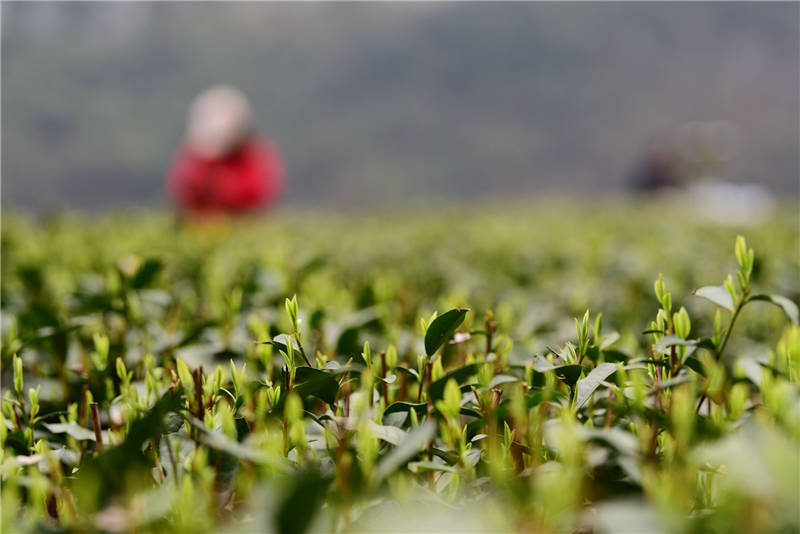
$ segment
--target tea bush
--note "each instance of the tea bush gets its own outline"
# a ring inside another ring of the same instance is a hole
[[[128,213],[98,217],[63,216],[37,220],[5,215],[2,230],[2,526],[4,532],[361,532],[384,531],[732,532],[799,531],[800,327],[796,213],[786,209],[764,224],[742,229],[712,226],[675,205],[606,200],[439,208],[410,214],[362,215],[279,214],[274,217],[180,228],[165,215]]]

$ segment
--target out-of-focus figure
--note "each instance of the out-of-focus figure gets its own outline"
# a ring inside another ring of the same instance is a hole
[[[283,189],[284,169],[278,149],[272,141],[256,133],[249,101],[239,90],[229,86],[214,86],[197,96],[190,108],[185,140],[175,157],[167,177],[167,189],[178,205],[182,217],[201,218],[222,214],[236,214],[254,211],[272,204]]]
[[[653,139],[629,180],[630,190],[652,196],[667,197],[693,208],[699,218],[721,225],[743,226],[761,223],[774,212],[777,202],[772,193],[762,185],[754,183],[735,183],[725,180],[725,166],[737,156],[742,142],[740,129],[735,123],[725,120],[710,121],[692,121],[684,123],[670,132]]]
[[[670,144],[662,141],[653,141],[650,145],[644,157],[632,174],[630,181],[630,185],[633,190],[639,192],[655,192],[678,187],[682,184],[683,179],[680,159]]]
[[[686,122],[673,130],[659,135],[651,140],[640,161],[629,179],[629,188],[636,192],[653,193],[685,188],[689,184],[703,180],[710,176],[718,175],[736,155],[741,141],[737,125],[726,120]]]

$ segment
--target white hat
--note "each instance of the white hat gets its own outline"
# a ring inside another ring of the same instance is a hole
[[[224,156],[232,150],[250,134],[252,127],[252,109],[247,97],[239,90],[231,86],[220,85],[209,88],[198,95],[194,100],[190,108],[186,134],[186,141],[192,149],[208,157],[217,157]]]

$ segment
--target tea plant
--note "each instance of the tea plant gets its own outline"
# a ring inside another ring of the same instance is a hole
[[[795,301],[766,290],[772,280],[797,296],[796,263],[762,259],[738,236],[734,246],[735,271],[719,285],[670,292],[671,266],[666,261],[649,295],[639,294],[635,281],[615,256],[596,257],[608,236],[598,237],[596,246],[558,260],[559,243],[553,241],[541,256],[522,257],[504,242],[511,257],[498,257],[492,240],[484,236],[439,244],[445,256],[427,255],[426,240],[403,250],[365,251],[314,244],[323,256],[287,257],[294,250],[286,241],[262,242],[271,257],[256,261],[244,251],[254,242],[229,230],[186,232],[142,225],[134,234],[159,250],[147,260],[106,241],[77,246],[86,224],[62,221],[52,236],[17,219],[4,226],[4,252],[20,254],[3,263],[3,394],[0,426],[3,532],[104,532],[405,531],[659,531],[736,532],[794,531],[800,528],[797,511],[800,434],[800,329]],[[586,280],[624,285],[632,296],[611,300],[649,313],[639,320],[614,307],[570,317],[568,302],[522,312],[526,299],[579,300],[560,289]],[[47,263],[29,236],[51,245],[46,254],[65,253]],[[292,226],[296,243],[314,243],[301,225]],[[612,276],[593,273],[579,261],[607,267]],[[541,266],[529,274],[516,263]],[[497,285],[484,288],[482,274]]]

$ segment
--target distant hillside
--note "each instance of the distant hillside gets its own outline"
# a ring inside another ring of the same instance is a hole
[[[758,181],[779,192],[798,191],[798,4],[692,3],[529,3],[400,4],[4,3],[2,9],[2,135],[3,207],[57,208],[106,208],[113,205],[163,203],[162,175],[182,132],[187,103],[196,92],[212,83],[227,82],[243,88],[254,100],[262,127],[283,147],[290,175],[289,202],[308,205],[386,204],[430,196],[620,188],[652,138],[692,120],[729,120],[738,125],[742,143],[735,160],[717,171],[733,181]]]

